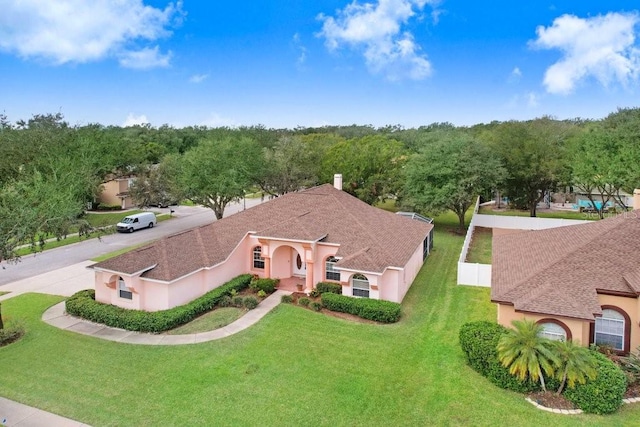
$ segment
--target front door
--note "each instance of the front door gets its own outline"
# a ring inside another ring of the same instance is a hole
[[[292,256],[293,276],[306,277],[306,263],[302,259],[301,255],[295,250],[292,250]]]

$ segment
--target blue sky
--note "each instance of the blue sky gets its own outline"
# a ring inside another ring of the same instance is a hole
[[[164,123],[179,127],[191,125],[233,126],[261,124],[270,127],[286,127],[361,124],[419,126],[441,121],[464,125],[514,119],[521,120],[549,115],[559,118],[601,118],[621,107],[640,107],[640,6],[628,1],[519,1],[391,0],[349,1],[257,0],[253,2],[226,1],[86,0],[0,0],[0,109],[13,121],[36,114],[61,112],[71,124],[125,125],[146,122],[158,127]]]

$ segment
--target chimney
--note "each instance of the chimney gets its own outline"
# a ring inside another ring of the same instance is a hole
[[[342,174],[334,174],[334,188],[339,189],[337,190],[342,190]],[[638,190],[639,192],[638,194],[640,195],[640,190]]]
[[[633,209],[636,210],[640,209],[640,189],[634,189],[633,194]]]

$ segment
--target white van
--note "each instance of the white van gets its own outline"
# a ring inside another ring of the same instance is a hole
[[[156,215],[152,212],[145,212],[127,216],[120,222],[116,225],[117,231],[122,232],[132,232],[139,229],[144,228],[152,228],[157,222]]]

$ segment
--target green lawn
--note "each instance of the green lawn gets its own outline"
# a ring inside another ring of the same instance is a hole
[[[472,263],[491,264],[492,258],[492,229],[481,227],[475,227],[471,242],[467,256],[466,262]]]
[[[198,333],[210,331],[226,326],[233,322],[247,312],[245,310],[235,307],[221,307],[207,313],[199,317],[188,323],[166,332],[169,335],[177,335]]]
[[[21,319],[28,332],[21,341],[0,349],[2,368],[0,395],[97,426],[114,425],[213,425],[424,426],[541,426],[636,426],[640,417],[640,404],[627,405],[611,417],[557,415],[537,410],[517,394],[498,389],[465,365],[458,343],[458,329],[465,321],[496,318],[496,309],[489,301],[489,289],[456,285],[456,263],[463,239],[448,230],[449,218],[443,216],[435,236],[435,248],[403,302],[404,315],[399,323],[385,326],[350,322],[282,303],[257,324],[240,333],[224,339],[195,345],[173,346],[139,346],[106,341],[53,328],[39,320],[44,310],[62,298],[31,293],[2,302],[3,314]]]

